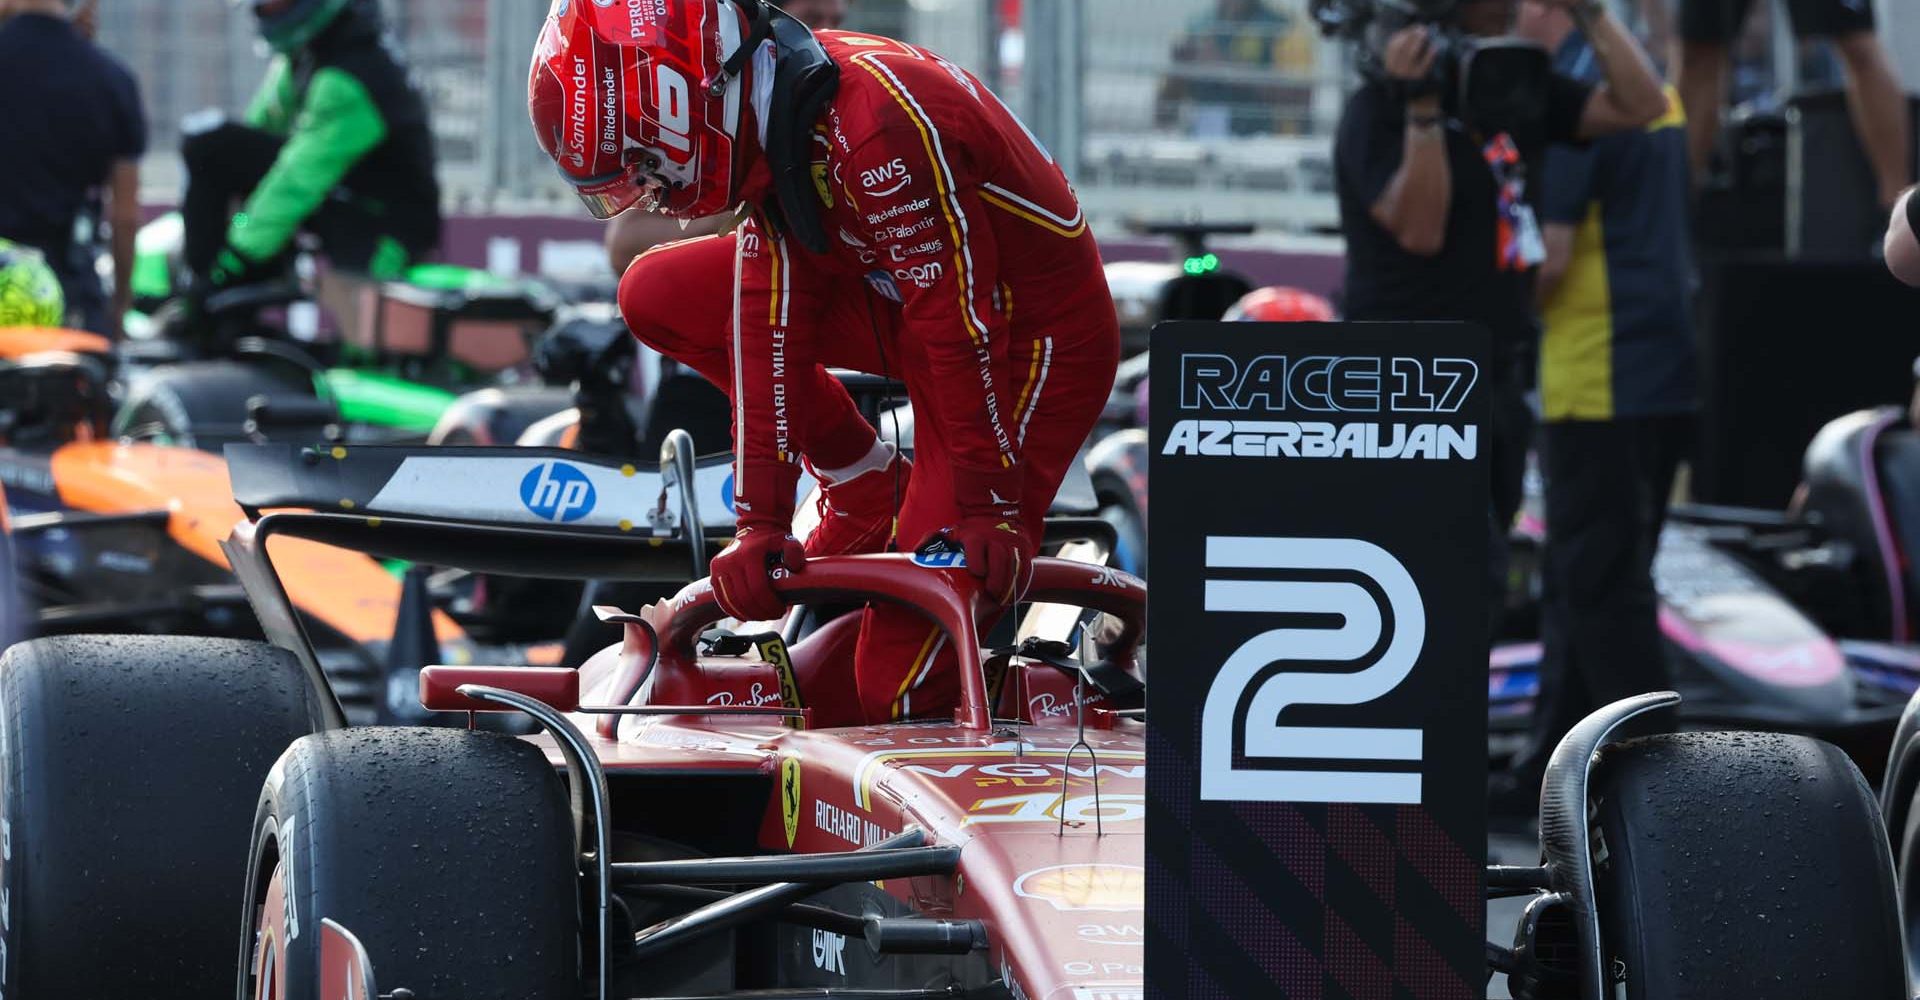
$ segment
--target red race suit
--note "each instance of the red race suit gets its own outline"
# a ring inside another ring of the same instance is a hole
[[[815,128],[813,174],[831,250],[810,254],[756,213],[731,234],[666,244],[636,258],[622,279],[619,298],[624,318],[641,342],[697,370],[729,393],[734,409],[737,510],[742,523],[790,525],[802,456],[817,469],[845,468],[870,452],[876,436],[827,366],[894,376],[904,382],[915,413],[915,465],[902,495],[894,547],[907,548],[959,520],[963,492],[986,482],[996,503],[1015,493],[1029,553],[1037,549],[1046,510],[1108,399],[1118,360],[1118,327],[1098,251],[1074,193],[1052,157],[996,96],[970,74],[928,50],[877,36],[825,30],[818,37],[840,68],[840,88]],[[866,721],[937,716],[952,710],[960,687],[940,633],[912,611],[869,607],[854,658],[859,702]]]

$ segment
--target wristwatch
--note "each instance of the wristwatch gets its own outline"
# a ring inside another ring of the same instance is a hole
[[[1408,114],[1406,120],[1408,127],[1424,133],[1438,132],[1441,128],[1445,118],[1439,112],[1428,114]]]

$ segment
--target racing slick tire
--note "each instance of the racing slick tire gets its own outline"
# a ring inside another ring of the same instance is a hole
[[[238,994],[241,1000],[264,996],[319,1000],[320,920],[327,918],[351,932],[365,947],[380,991],[411,990],[416,1000],[577,1000],[581,995],[580,902],[570,813],[560,777],[536,746],[494,733],[428,728],[349,728],[310,735],[287,748],[259,794],[243,917]]]
[[[1598,909],[1615,995],[1635,1000],[1748,1000],[1755,997],[1904,997],[1907,980],[1892,862],[1877,803],[1863,776],[1839,748],[1801,735],[1698,732],[1647,737],[1603,749],[1591,785],[1599,836],[1594,852]]]
[[[313,730],[320,717],[316,697],[292,654],[261,643],[220,639],[128,635],[46,637],[14,646],[0,661],[0,919],[0,997],[79,997],[205,998],[231,986],[232,902],[245,876],[249,822],[261,780],[287,745]]]

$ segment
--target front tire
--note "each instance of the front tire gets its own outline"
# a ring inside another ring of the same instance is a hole
[[[1595,873],[1607,961],[1616,979],[1614,995],[1636,1000],[1748,1000],[1755,997],[1908,997],[1892,862],[1877,804],[1863,777],[1840,749],[1821,741],[1794,735],[1720,732],[1654,736],[1608,747],[1596,767],[1593,798],[1599,825]]]
[[[138,636],[71,636],[40,639],[13,647],[0,662],[0,912],[5,915],[0,997],[131,997],[186,1000],[218,995],[232,984],[232,899],[244,878],[249,821],[261,781],[285,746],[314,729],[320,718],[316,698],[293,655],[265,644],[218,639]]]
[[[287,748],[258,797],[240,946],[239,1000],[254,1000],[275,979],[285,1000],[318,1000],[319,926],[326,917],[347,928],[364,944],[381,990],[409,989],[418,1000],[577,1000],[581,995],[579,890],[571,822],[560,778],[541,752],[526,741],[490,733],[418,728],[353,728],[312,735]]]

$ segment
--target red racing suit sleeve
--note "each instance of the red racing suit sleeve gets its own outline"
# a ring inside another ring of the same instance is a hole
[[[815,335],[821,303],[818,280],[805,251],[777,232],[755,213],[740,225],[737,234],[734,307],[729,342],[733,383],[728,392],[734,403],[735,505],[739,524],[790,528],[801,461],[794,435],[796,415],[805,412],[809,401],[800,397],[813,384],[810,376],[816,361]]]
[[[845,195],[870,226],[872,266],[883,270],[900,300],[903,322],[900,336],[917,343],[927,359],[924,399],[933,411],[918,418],[938,420],[957,472],[1013,498],[1020,493],[1020,449],[1010,421],[1015,401],[1004,396],[1012,387],[997,384],[996,373],[1006,371],[1009,348],[1005,314],[999,307],[998,252],[977,187],[954,170],[952,137],[945,137],[925,118],[910,114],[910,123],[887,126],[851,149],[838,179]]]

